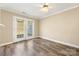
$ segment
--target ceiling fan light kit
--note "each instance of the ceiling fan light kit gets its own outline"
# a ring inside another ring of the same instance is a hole
[[[44,3],[42,6],[41,10],[45,12],[48,12],[48,6],[49,8],[48,3]]]

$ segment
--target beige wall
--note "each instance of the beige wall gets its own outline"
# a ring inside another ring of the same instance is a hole
[[[47,18],[40,21],[40,22],[39,24],[39,20],[35,20],[35,25],[34,23],[35,27],[35,31],[34,29],[35,32],[35,36],[38,36],[40,33],[40,36],[49,38],[53,40],[53,39],[59,41],[67,43],[72,44],[79,46],[79,8],[75,8],[77,9],[73,9],[59,14],[48,17]],[[13,34],[12,32],[13,30],[12,25],[13,27],[12,23],[13,25],[13,16],[16,16],[25,17],[14,13],[8,12],[4,10],[1,10],[0,13],[0,19],[2,22],[6,27],[0,27],[0,44],[9,43],[9,42],[13,42],[13,36],[12,38]]]
[[[1,28],[0,36],[1,34],[0,39],[0,44],[9,43],[9,42],[13,42],[13,26],[12,28],[13,24],[13,16],[15,16],[19,17],[17,16],[22,17],[28,18],[27,17],[13,13],[3,10],[1,10],[1,14],[0,12],[1,16],[2,20],[1,18],[2,23],[7,27]],[[38,35],[37,33],[39,32],[36,33],[35,31],[35,35],[39,36]],[[35,25],[39,25],[37,23],[37,21]],[[37,30],[38,31],[36,27],[35,30]]]
[[[6,11],[2,10],[1,11],[1,16],[2,20],[1,18],[2,24],[4,24],[6,26],[2,28],[1,33],[2,36],[0,44],[11,42],[12,42],[13,38],[12,40],[12,23],[13,25],[12,20],[12,14]]]
[[[2,38],[1,33],[1,29],[2,27],[0,25],[0,40],[1,42],[1,36]],[[1,25],[1,9],[0,11],[0,23]]]
[[[48,17],[40,21],[40,36],[52,39],[53,41],[53,39],[57,41],[60,41],[65,43],[72,44],[78,46],[79,46],[79,8],[75,8],[77,9],[71,9],[73,10],[66,11],[62,13]]]
[[[34,25],[35,27],[35,31],[34,29],[35,35],[37,38],[39,35],[39,20],[36,20]]]

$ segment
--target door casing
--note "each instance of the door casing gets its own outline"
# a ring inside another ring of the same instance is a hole
[[[14,42],[18,41],[27,40],[35,37],[35,35],[34,32],[35,34],[34,29],[34,23],[35,23],[33,19],[24,18],[15,16],[13,16],[13,40]],[[17,22],[15,22],[19,19],[25,20],[24,21],[24,38],[19,39],[21,38],[17,39],[16,33],[17,29],[16,30],[17,26]],[[27,34],[28,34],[27,30],[28,32],[28,21],[32,21],[33,23],[32,24],[33,28],[32,32],[33,30],[32,34],[34,34],[30,37],[29,38]]]

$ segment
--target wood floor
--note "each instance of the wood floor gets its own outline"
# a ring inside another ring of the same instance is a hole
[[[0,55],[3,56],[78,56],[79,54],[79,49],[78,49],[71,47],[67,46],[57,43],[43,39],[39,39],[41,38],[37,39],[34,39],[23,41],[16,43],[8,45],[1,47],[0,48]]]

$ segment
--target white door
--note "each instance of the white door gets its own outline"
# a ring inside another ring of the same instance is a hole
[[[25,40],[25,18],[15,17],[14,16],[13,23],[13,35],[14,41],[18,41]]]
[[[13,21],[13,38],[15,39],[13,39],[16,43],[16,41],[27,40],[33,38],[34,38],[34,20],[30,19],[17,17],[15,16],[16,17],[12,17],[14,18]]]
[[[30,19],[28,19],[27,22],[27,39],[35,38],[34,37],[34,20]]]

